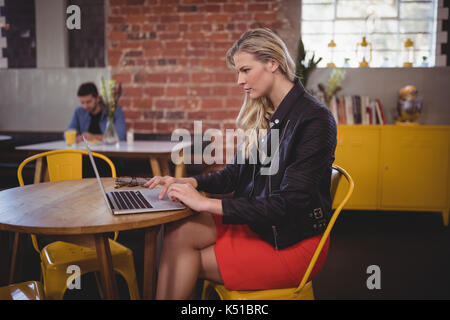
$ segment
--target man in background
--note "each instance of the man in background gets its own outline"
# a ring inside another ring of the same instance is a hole
[[[107,108],[98,92],[96,85],[91,82],[80,84],[77,94],[81,104],[81,106],[77,107],[67,128],[76,129],[77,131],[77,142],[82,141],[82,135],[89,141],[102,140],[107,124]],[[117,106],[114,115],[114,124],[119,140],[126,141],[126,125],[124,115],[120,106]],[[115,88],[115,93],[117,98],[115,101],[119,100],[121,92],[121,88],[119,84],[118,88]]]

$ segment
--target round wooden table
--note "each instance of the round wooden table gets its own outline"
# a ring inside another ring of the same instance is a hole
[[[152,299],[154,296],[156,268],[155,262],[157,234],[161,225],[167,223],[182,219],[194,213],[189,209],[169,211],[157,213],[150,213],[113,216],[108,210],[96,179],[84,179],[55,182],[49,182],[8,189],[0,192],[0,230],[41,235],[60,235],[64,236],[79,235],[93,235],[101,269],[100,270],[106,298],[115,300],[118,296],[117,287],[113,271],[110,249],[108,243],[108,232],[145,228],[143,294],[143,299]],[[113,189],[113,178],[101,178],[106,191]]]

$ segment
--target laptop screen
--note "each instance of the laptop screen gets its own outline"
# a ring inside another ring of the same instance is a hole
[[[93,168],[99,185],[105,201],[106,203],[106,205],[110,212],[113,213],[108,201],[106,194],[97,169],[96,165],[87,141],[83,135],[83,139],[88,152],[89,157]]]

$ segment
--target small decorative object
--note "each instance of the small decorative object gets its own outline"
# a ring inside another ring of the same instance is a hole
[[[324,102],[328,107],[332,98],[336,93],[342,89],[341,86],[341,82],[345,77],[345,70],[340,68],[336,68],[331,72],[330,76],[325,85],[321,83],[318,84],[318,88],[322,93],[325,101]]]
[[[107,109],[107,122],[106,129],[103,135],[103,142],[106,144],[115,144],[119,142],[119,139],[115,128],[114,121],[114,116],[116,108],[116,104],[121,93],[121,86],[117,87],[114,80],[107,80],[106,82],[102,76],[101,83],[101,90],[102,102]]]
[[[297,54],[296,69],[295,74],[300,79],[302,83],[305,88],[307,87],[307,83],[310,73],[316,68],[318,64],[322,59],[321,57],[315,60],[315,54],[313,53],[311,58],[307,62],[306,58],[306,54],[303,43],[301,37],[298,43]]]
[[[415,56],[414,47],[414,42],[409,38],[407,38],[404,43],[403,46],[403,57],[404,55],[403,62],[403,67],[412,67],[415,60],[414,54]]]
[[[344,58],[344,62],[343,67],[346,68],[350,68],[350,58]]]
[[[372,58],[372,46],[371,42],[367,42],[365,35],[363,38],[362,36],[362,42],[357,43],[356,50],[356,56],[358,61],[360,61],[359,66],[360,67],[369,67],[369,63],[371,62]]]
[[[328,60],[327,67],[335,67],[334,60],[334,54],[336,46],[336,42],[335,44],[334,40],[332,40],[328,43],[327,47],[328,46],[329,57]]]
[[[421,113],[422,109],[422,98],[418,96],[418,92],[415,86],[411,85],[407,85],[399,90],[398,95],[398,101],[397,108],[398,114],[397,123],[402,124],[417,124],[416,120]]]
[[[427,56],[422,56],[422,60],[421,67],[428,67],[429,65],[428,66]]]

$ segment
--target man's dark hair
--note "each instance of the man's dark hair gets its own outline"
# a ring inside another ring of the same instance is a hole
[[[90,95],[90,93],[93,97],[97,97],[98,95],[98,91],[96,85],[92,82],[89,82],[81,84],[78,90],[77,94],[79,97],[84,96]]]

